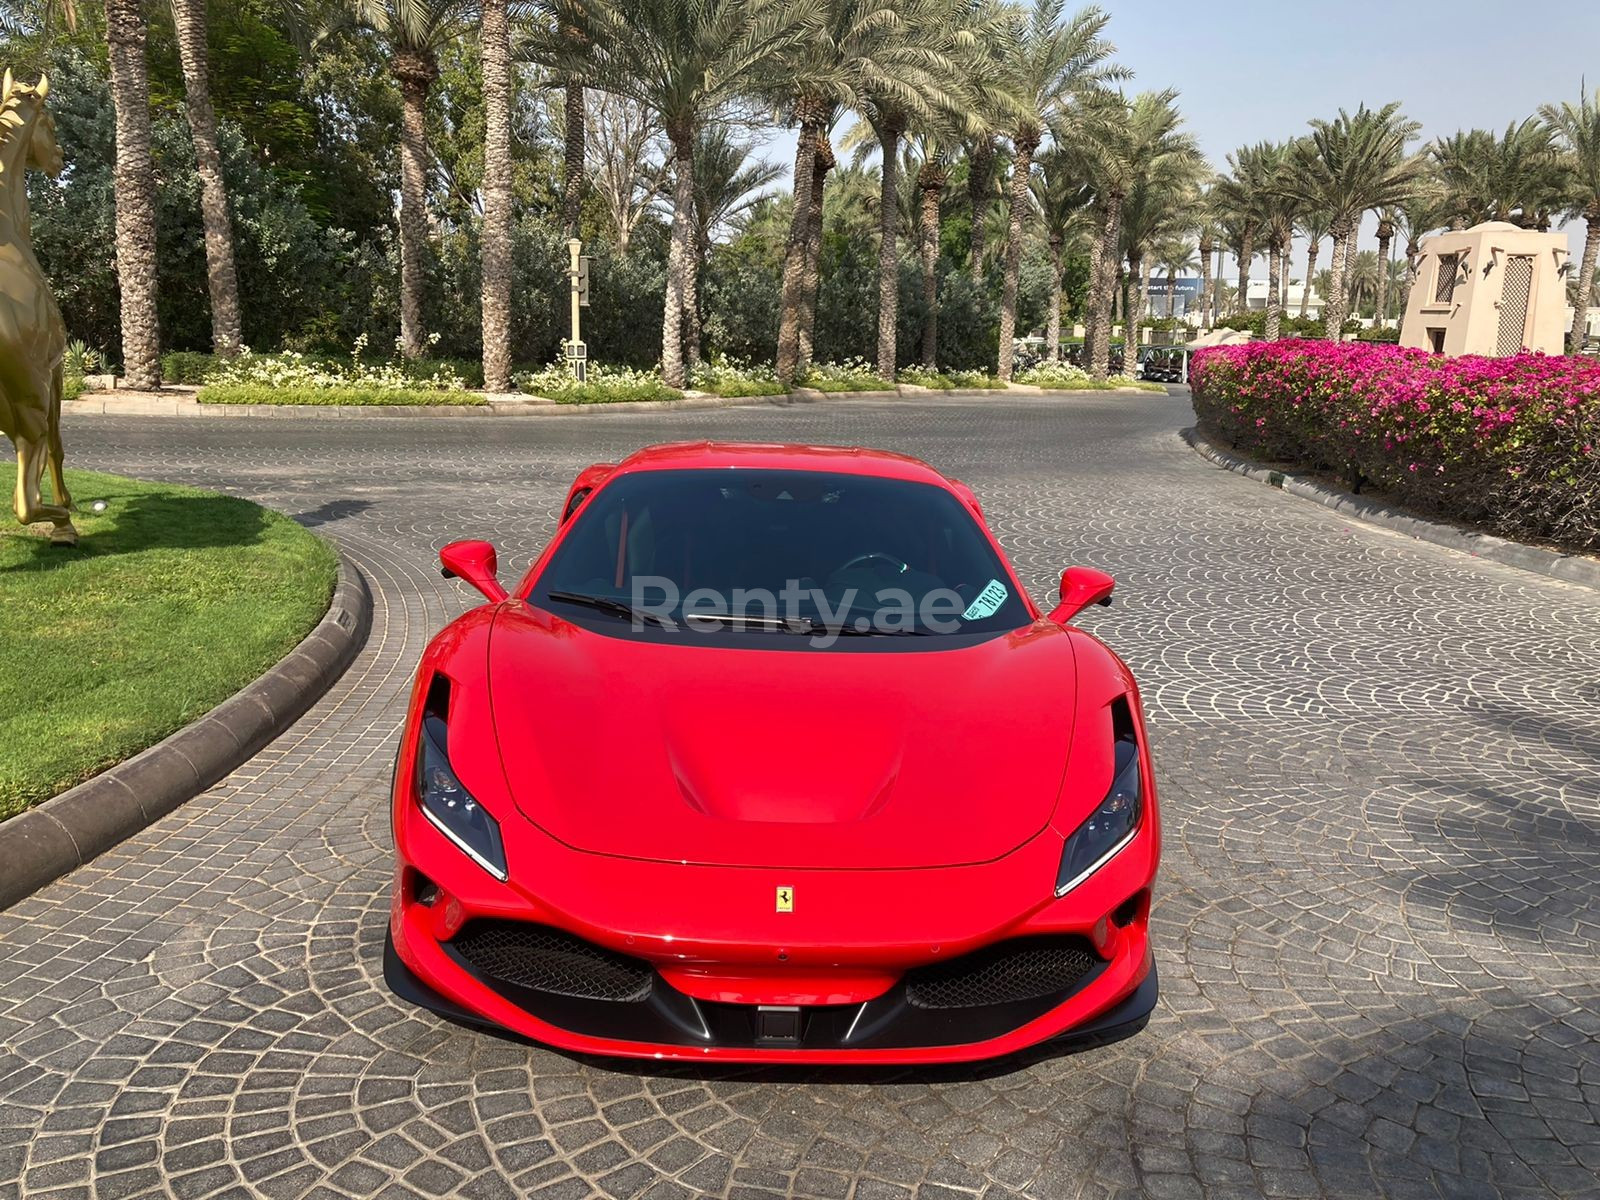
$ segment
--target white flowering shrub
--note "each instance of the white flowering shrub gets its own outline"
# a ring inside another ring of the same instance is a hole
[[[348,360],[311,359],[295,351],[272,355],[257,355],[245,347],[235,359],[221,362],[208,378],[208,384],[220,386],[243,386],[288,389],[350,389],[402,392],[424,390],[463,391],[467,382],[448,362],[423,366],[405,363],[398,357],[377,366],[363,361],[361,356],[367,346],[365,333],[354,342]],[[438,343],[438,333],[429,337],[430,346]]]
[[[696,365],[691,371],[690,384],[694,389],[722,396],[754,396],[780,394],[784,391],[777,378],[774,365],[767,363],[750,363],[745,360],[720,354]]]
[[[812,364],[801,381],[803,386],[825,391],[853,391],[892,390],[893,385],[877,374],[874,365],[859,357],[853,357],[840,362],[821,362]]]
[[[1018,374],[1015,378],[1018,383],[1047,388],[1068,388],[1081,389],[1091,385],[1091,376],[1084,369],[1069,363],[1054,363],[1042,362]]]
[[[535,372],[525,372],[514,377],[515,384],[524,392],[553,399],[562,403],[599,403],[624,401],[677,399],[682,393],[665,385],[657,371],[607,365],[591,361],[587,364],[585,381],[580,383],[573,377],[569,363],[559,360]]]

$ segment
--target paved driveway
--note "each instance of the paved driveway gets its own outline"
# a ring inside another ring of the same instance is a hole
[[[0,1195],[314,1195],[888,1197],[1600,1195],[1600,595],[1366,529],[1203,462],[1175,437],[1190,415],[1184,399],[1148,396],[881,402],[560,419],[77,419],[66,431],[75,464],[224,488],[283,509],[335,539],[371,578],[377,606],[371,642],[345,679],[287,735],[227,781],[0,919]],[[463,585],[441,581],[431,552],[453,536],[492,536],[513,573],[546,538],[564,487],[579,467],[656,440],[706,437],[860,443],[912,451],[973,484],[1036,598],[1048,596],[1061,566],[1092,563],[1119,577],[1118,606],[1086,618],[1143,680],[1168,828],[1154,921],[1164,998],[1146,1034],[1109,1048],[966,1071],[766,1073],[617,1068],[463,1031],[396,1003],[378,980],[389,862],[384,795],[408,677],[429,634],[473,601]]]

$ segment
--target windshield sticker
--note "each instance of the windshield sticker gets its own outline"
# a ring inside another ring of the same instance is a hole
[[[1000,608],[1008,596],[1008,591],[999,580],[991,580],[962,614],[962,620],[976,620],[991,616]]]

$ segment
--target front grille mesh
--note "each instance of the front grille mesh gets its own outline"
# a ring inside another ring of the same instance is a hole
[[[912,1006],[927,1009],[958,1009],[1038,999],[1064,992],[1076,986],[1100,962],[1081,937],[1053,938],[1036,937],[1005,942],[945,963],[917,968],[906,975],[906,999]]]
[[[650,994],[653,972],[648,963],[613,952],[556,929],[524,922],[479,920],[470,923],[450,944],[469,965],[487,979],[572,998],[614,1001],[638,1001]]]

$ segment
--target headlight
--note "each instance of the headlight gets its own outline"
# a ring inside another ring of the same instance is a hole
[[[504,850],[498,823],[465,789],[453,771],[446,752],[447,728],[442,716],[430,711],[423,718],[418,757],[417,793],[423,814],[449,840],[498,880],[507,880]]]
[[[1060,896],[1075,887],[1111,858],[1132,838],[1140,822],[1143,806],[1138,745],[1128,718],[1126,730],[1118,729],[1115,743],[1114,776],[1109,793],[1087,820],[1067,838],[1058,874],[1055,895]]]

